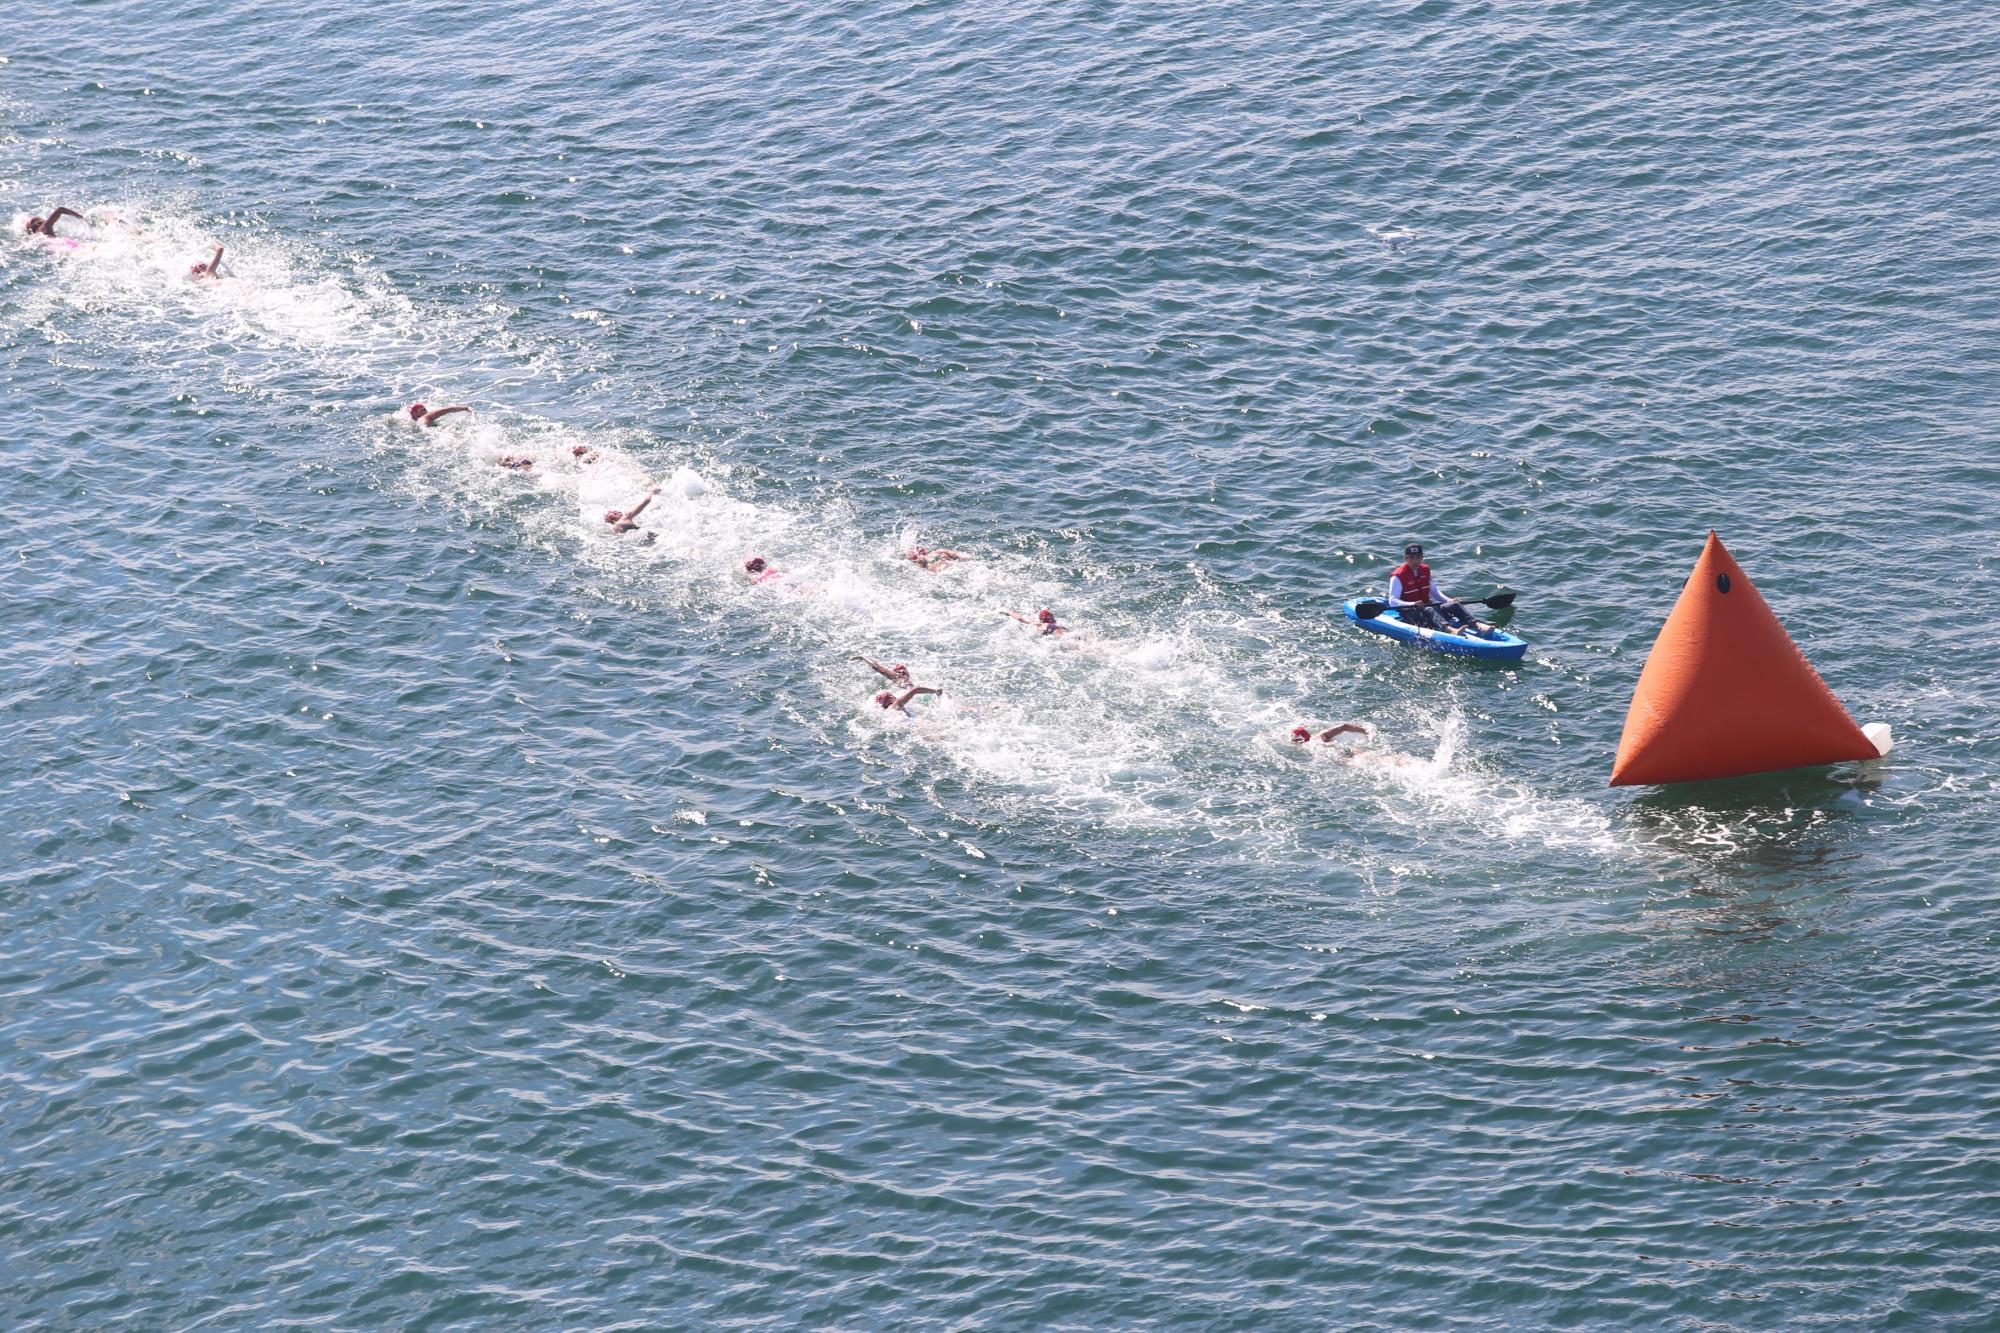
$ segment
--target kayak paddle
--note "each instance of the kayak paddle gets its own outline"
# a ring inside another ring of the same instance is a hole
[[[1458,599],[1454,604],[1462,606],[1485,606],[1496,609],[1512,606],[1518,595],[1512,590],[1477,599]],[[1358,602],[1355,609],[1356,618],[1363,620],[1375,619],[1391,608],[1386,601],[1370,599]]]

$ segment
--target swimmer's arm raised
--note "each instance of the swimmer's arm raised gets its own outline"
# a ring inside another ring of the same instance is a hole
[[[428,426],[434,426],[443,417],[456,413],[469,413],[474,409],[464,405],[454,405],[427,411],[423,419],[423,425]]]
[[[893,671],[863,654],[854,654],[855,660],[861,660],[886,679],[895,680],[896,676]]]
[[[57,221],[64,216],[74,217],[80,222],[87,222],[83,214],[65,206],[59,206],[52,210],[45,220],[43,229],[45,234],[53,235]]]
[[[900,709],[914,698],[923,695],[940,695],[944,692],[941,688],[933,687],[913,686],[902,694],[895,702],[894,707]]]

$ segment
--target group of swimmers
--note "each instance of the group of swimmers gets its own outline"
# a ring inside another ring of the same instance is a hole
[[[1451,632],[1481,634],[1491,631],[1434,584],[1420,544],[1412,543],[1405,548],[1405,561],[1390,574],[1388,605],[1409,623]],[[1295,745],[1319,744],[1334,747],[1333,754],[1348,761],[1402,766],[1416,762],[1407,755],[1366,751],[1375,729],[1362,723],[1344,722],[1316,731],[1303,723],[1291,728],[1287,738]],[[854,659],[865,663],[894,687],[874,693],[872,703],[884,711],[907,716],[909,703],[922,696],[943,696],[943,688],[915,683],[906,664],[885,665],[858,653]],[[602,519],[613,534],[640,532],[639,519],[660,491],[654,486],[627,508],[606,509]],[[63,205],[24,222],[27,236],[80,244],[75,238],[57,236],[56,226],[66,216],[90,226],[84,214]],[[970,557],[956,551],[912,544],[902,559],[935,575]],[[1072,632],[1046,607],[1031,616],[1007,609],[999,612],[1027,628],[1034,637],[1056,639]],[[406,407],[408,419],[419,427],[434,428],[450,416],[474,412],[468,404],[430,407],[417,401]],[[764,585],[788,579],[787,572],[754,553],[741,566],[752,584]],[[220,280],[224,247],[217,245],[209,259],[191,264],[188,275],[196,281]],[[537,461],[528,454],[502,453],[496,461],[500,468],[526,473],[534,469]],[[598,450],[578,444],[570,452],[580,466],[598,462]],[[656,534],[642,531],[639,541],[651,542]]]
[[[56,206],[47,215],[28,218],[23,225],[25,234],[31,237],[38,237],[47,242],[59,242],[71,245],[83,244],[79,238],[58,235],[56,228],[62,218],[70,217],[87,226],[90,221],[83,213],[65,206]],[[225,247],[216,245],[209,260],[194,262],[189,269],[188,276],[197,281],[222,279],[221,263]],[[133,227],[113,217],[128,233],[138,234]]]
[[[865,657],[861,658],[898,688],[875,693],[872,701],[884,710],[907,714],[907,704],[916,697],[943,694],[943,689],[916,685],[903,664],[888,668]],[[938,573],[970,557],[955,550],[912,545],[904,551],[903,559],[930,573]],[[637,520],[660,491],[654,486],[629,507],[605,510],[603,521],[616,535],[640,530]],[[1032,616],[1010,610],[999,612],[1027,627],[1035,637],[1056,638],[1071,633],[1051,609],[1042,608]],[[405,411],[412,424],[433,428],[448,415],[473,412],[469,405],[453,405],[433,408],[420,401],[409,404]],[[790,574],[761,555],[752,554],[744,560],[742,568],[752,584],[763,585],[787,580]],[[497,467],[520,472],[533,471],[537,460],[526,454],[509,452],[498,455]],[[578,444],[570,451],[579,464],[587,466],[598,461],[598,451]],[[654,541],[655,533],[642,532],[640,541]]]

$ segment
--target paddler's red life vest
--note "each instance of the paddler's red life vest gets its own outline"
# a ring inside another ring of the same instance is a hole
[[[1392,579],[1401,579],[1402,600],[1428,604],[1431,599],[1431,586],[1429,565],[1419,562],[1414,565],[1407,561],[1392,571]]]

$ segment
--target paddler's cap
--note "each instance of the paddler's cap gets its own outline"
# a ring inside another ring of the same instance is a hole
[[[1311,732],[1308,727],[1302,725],[1293,727],[1290,734],[1291,740],[1295,743],[1307,743],[1311,738]]]
[[[1055,619],[1054,613],[1048,609],[1043,609],[1038,612],[1037,619],[1043,623],[1054,623]]]
[[[426,410],[425,405],[421,402],[414,402],[408,409],[409,415],[414,419],[421,419],[424,415]]]
[[[1406,545],[1403,552],[1406,557],[1421,557],[1424,553],[1423,547],[1418,543],[1413,542]]]

